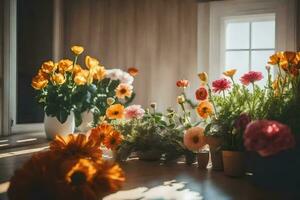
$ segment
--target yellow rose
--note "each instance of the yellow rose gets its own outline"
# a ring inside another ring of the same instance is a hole
[[[208,76],[206,72],[202,72],[198,74],[198,76],[200,80],[203,84],[206,84],[208,80]]]
[[[75,46],[71,47],[71,50],[74,54],[79,55],[84,51],[84,48],[81,46]]]
[[[87,79],[88,75],[86,72],[86,70],[82,70],[82,71],[77,73],[74,78],[74,81],[76,85],[85,85],[87,83]]]
[[[85,63],[87,68],[90,69],[98,65],[99,65],[99,61],[96,59],[89,56],[86,56],[85,59]]]
[[[53,83],[53,84],[57,85],[61,85],[62,84],[66,81],[64,75],[60,73],[55,73],[57,74],[53,74],[51,78],[51,80]]]
[[[64,73],[72,70],[73,68],[73,61],[72,61],[68,59],[62,59],[64,60],[60,60],[58,64],[59,71],[60,73]]]
[[[90,70],[92,74],[94,79],[100,81],[104,79],[106,74],[106,71],[104,67],[102,66],[96,66],[94,67]]]
[[[223,71],[223,75],[228,76],[226,77],[231,77],[232,78],[235,74],[237,70],[235,69],[232,69],[228,70],[224,72]]]
[[[83,70],[79,64],[76,64],[73,68],[73,72],[75,75]]]
[[[47,86],[48,82],[48,80],[44,78],[44,77],[40,75],[36,75],[32,80],[31,86],[36,90],[40,90]]]
[[[41,69],[41,71],[48,74],[54,72],[56,70],[56,66],[54,65],[53,61],[47,61],[43,63]]]

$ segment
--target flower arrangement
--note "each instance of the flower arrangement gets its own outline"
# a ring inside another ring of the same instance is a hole
[[[22,168],[18,169],[15,174],[11,179],[11,183],[8,192],[8,198],[14,200],[21,199],[28,200],[43,199],[48,200],[52,199],[79,200],[97,200],[108,194],[118,190],[121,186],[125,179],[123,171],[118,165],[102,159],[102,152],[100,149],[100,143],[93,138],[92,135],[88,137],[84,134],[71,134],[66,137],[57,136],[50,144],[50,150],[35,154],[24,164]]]
[[[73,111],[76,117],[76,124],[80,125],[82,120],[81,113],[88,110],[92,111],[94,116],[94,123],[97,124],[99,120],[99,117],[107,115],[107,108],[113,106],[113,104],[118,105],[114,108],[126,107],[133,99],[135,95],[132,84],[134,80],[134,76],[138,74],[138,70],[133,67],[128,69],[128,73],[119,69],[111,69],[107,70],[97,59],[89,56],[85,56],[85,69],[77,62],[79,56],[83,53],[84,48],[80,46],[73,46],[71,49],[74,55],[74,60],[64,59],[57,62],[49,61],[43,63],[37,74],[32,80],[32,86],[37,92],[37,101],[44,109],[46,114],[57,118],[61,123],[65,122],[69,114]]]

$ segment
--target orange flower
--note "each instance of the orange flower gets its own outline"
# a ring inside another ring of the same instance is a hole
[[[212,115],[213,113],[213,108],[212,104],[207,101],[202,101],[204,102],[200,102],[196,109],[197,109],[197,112],[199,116],[205,119]]]
[[[112,130],[105,138],[103,144],[109,149],[115,150],[113,149],[115,149],[121,144],[122,140],[122,136],[118,131],[114,130]]]
[[[121,83],[121,85],[120,83],[116,89],[115,88],[116,96],[117,98],[124,99],[126,97],[130,98],[132,94],[132,89],[133,89],[132,85],[127,84],[125,83]]]
[[[73,68],[73,72],[75,75],[83,70],[79,64],[76,64]]]
[[[202,72],[198,74],[198,76],[202,84],[205,85],[208,81],[208,76],[206,72]]]
[[[228,70],[224,72],[223,71],[223,75],[224,75],[231,78],[234,76],[237,70],[235,69],[232,69]]]
[[[52,81],[54,85],[60,85],[64,83],[66,81],[64,75],[63,75],[60,73],[56,73],[52,75],[51,80]]]
[[[42,72],[49,74],[55,71],[57,66],[52,62],[54,61],[47,61],[43,63],[41,69]]]
[[[106,74],[106,71],[104,67],[102,66],[96,66],[94,67],[90,70],[92,74],[94,79],[100,81],[104,79]]]
[[[74,164],[67,172],[65,176],[65,181],[72,185],[79,186],[88,182],[92,182],[93,179],[97,171],[96,165],[90,160],[82,158],[77,161]]]
[[[113,130],[113,128],[110,124],[106,123],[101,123],[100,125],[92,129],[89,138],[90,139],[94,140],[96,143],[100,145],[104,140],[109,133]]]
[[[189,86],[189,81],[187,80],[180,80],[176,82],[177,87],[181,88],[185,88]]]
[[[71,50],[74,54],[79,55],[84,51],[84,48],[81,46],[75,46],[71,47]]]
[[[82,69],[81,71],[75,74],[74,81],[76,85],[84,85],[88,82],[89,72],[90,71],[84,70]]]
[[[285,59],[289,62],[293,62],[295,60],[296,56],[296,52],[286,51],[283,53]]]
[[[40,90],[47,86],[48,82],[47,78],[46,80],[45,77],[40,75],[36,75],[32,80],[31,86],[36,90]]]
[[[129,67],[127,71],[132,77],[133,75],[133,77],[137,75],[139,71],[138,70],[138,69],[134,67],[130,67],[130,69]]]
[[[271,56],[269,58],[268,64],[275,65],[279,63],[281,58],[281,57],[279,53],[276,53]]]
[[[59,72],[63,74],[64,73],[72,70],[73,68],[73,61],[72,61],[68,59],[62,59],[64,60],[60,60],[58,64],[58,66]]]
[[[102,156],[102,151],[98,148],[101,146],[94,141],[95,140],[88,139],[85,135],[81,134],[76,135],[74,134],[69,134],[69,135],[65,137],[58,135],[55,138],[50,144],[50,150],[57,154],[67,158],[90,158],[96,160],[100,159]]]
[[[102,194],[114,192],[121,188],[122,185],[125,180],[125,178],[123,170],[116,164],[114,164],[108,161],[104,161],[102,165],[101,166],[101,170],[98,170],[98,173],[95,175],[94,188],[96,188],[98,194]]]
[[[116,105],[111,105],[111,106],[107,108],[106,112],[106,116],[110,119],[120,119],[124,117],[124,110],[125,110],[123,105],[119,104],[114,104]]]
[[[87,68],[90,69],[94,67],[99,65],[99,61],[96,59],[89,56],[86,56],[85,59],[85,63]]]

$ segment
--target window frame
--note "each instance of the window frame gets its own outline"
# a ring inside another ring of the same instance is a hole
[[[275,35],[276,39],[275,44],[275,51],[282,51],[286,50],[295,51],[296,49],[296,0],[260,0],[262,1],[254,0],[233,0],[231,1],[224,1],[210,2],[209,5],[210,10],[209,15],[209,63],[208,72],[210,76],[210,81],[214,80],[219,78],[223,71],[224,62],[225,60],[223,51],[225,48],[224,40],[225,41],[224,27],[224,20],[233,17],[242,17],[240,18],[256,15],[256,16],[274,13],[275,15]]]
[[[252,23],[254,22],[275,21],[275,31],[276,29],[276,20],[275,13],[268,13],[264,14],[254,15],[238,16],[234,16],[226,17],[222,18],[221,33],[220,33],[222,38],[221,41],[221,49],[220,53],[221,67],[227,67],[225,66],[226,60],[226,54],[227,52],[240,51],[247,51],[249,55],[248,64],[248,70],[250,71],[252,67],[251,58],[252,60],[252,52],[255,51],[276,51],[276,30],[275,33],[275,41],[274,48],[252,48]],[[233,22],[245,22],[249,23],[249,48],[233,49],[227,49],[226,46],[226,27],[228,23],[232,23]],[[221,70],[225,70],[224,68]]]
[[[6,113],[3,116],[2,130],[0,136],[7,136],[13,134],[19,133],[38,132],[44,132],[44,123],[33,123],[17,124],[17,86],[16,82],[17,78],[17,0],[4,0],[4,52],[3,61],[4,59],[3,76],[4,87],[3,94],[3,113]],[[61,45],[62,37],[62,24],[61,20],[63,16],[62,15],[62,1],[58,0],[53,1],[54,6],[53,35],[53,58],[56,59],[58,58],[61,52],[62,44]]]

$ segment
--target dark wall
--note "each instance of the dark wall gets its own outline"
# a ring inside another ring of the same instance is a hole
[[[43,61],[52,59],[53,23],[53,0],[18,0],[17,3],[18,7],[17,20],[17,83],[17,119],[18,123],[26,123],[43,122],[43,113],[34,99],[34,92],[31,86],[31,79],[37,72]]]

